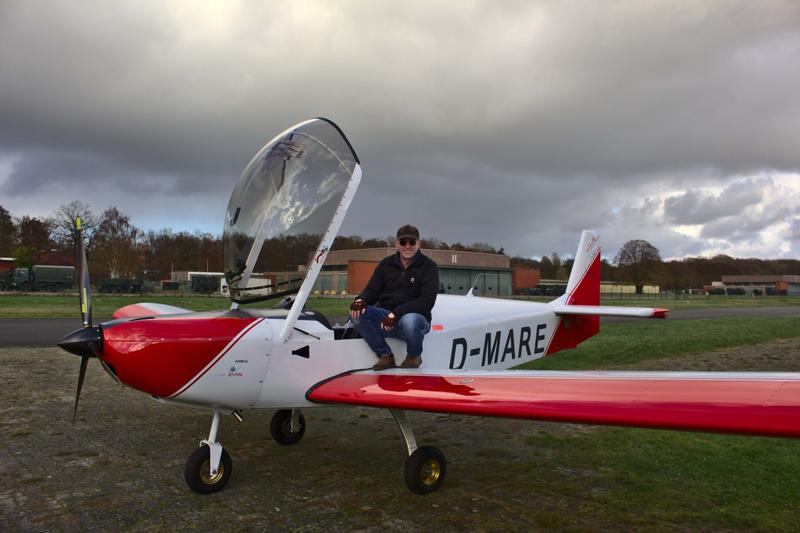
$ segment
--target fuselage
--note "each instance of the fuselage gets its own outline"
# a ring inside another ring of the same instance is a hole
[[[220,409],[239,409],[317,406],[305,399],[305,393],[315,384],[344,372],[372,367],[376,357],[361,338],[338,338],[343,330],[336,331],[311,315],[302,315],[285,343],[274,342],[287,319],[278,312],[253,310],[164,315],[109,322],[101,325],[103,336],[102,359],[122,383],[164,401]],[[422,370],[503,370],[546,355],[564,343],[556,339],[561,319],[555,314],[552,304],[440,294],[432,313],[431,331],[425,336]],[[399,360],[405,355],[404,342],[394,339],[387,339]]]

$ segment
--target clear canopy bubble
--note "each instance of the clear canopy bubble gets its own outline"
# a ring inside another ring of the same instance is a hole
[[[229,202],[224,225],[224,255],[225,275],[232,301],[243,302],[267,299],[295,292],[300,286],[322,238],[339,206],[358,162],[357,156],[342,132],[334,123],[325,119],[313,119],[299,124],[278,135],[263,147],[248,164],[238,181]]]

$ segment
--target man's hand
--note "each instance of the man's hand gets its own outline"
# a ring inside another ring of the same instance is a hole
[[[390,331],[394,328],[396,321],[396,316],[392,313],[387,314],[381,321],[381,329],[384,331]]]
[[[363,313],[366,305],[363,299],[357,298],[351,303],[349,316],[353,319],[359,318]]]

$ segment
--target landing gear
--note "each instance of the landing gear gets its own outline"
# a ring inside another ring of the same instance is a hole
[[[404,479],[408,488],[416,494],[423,495],[437,491],[444,482],[446,471],[446,461],[443,453],[435,447],[429,446],[417,447],[413,431],[403,411],[389,409],[405,439],[409,456],[406,461],[404,471]]]
[[[301,414],[299,409],[284,409],[276,412],[272,418],[270,424],[270,431],[273,439],[278,443],[284,445],[290,445],[299,442],[304,435],[306,424],[304,416]]]
[[[424,495],[435,491],[439,489],[443,482],[446,471],[446,462],[443,453],[435,447],[430,446],[426,446],[416,450],[407,458],[404,471],[404,477],[407,487],[416,494]]]
[[[188,486],[194,491],[200,494],[210,494],[222,490],[229,480],[232,472],[232,462],[229,453],[222,448],[220,460],[216,470],[216,473],[212,474],[210,455],[210,448],[202,444],[197,450],[191,454],[185,468],[185,479]]]
[[[215,410],[213,417],[212,424],[208,439],[201,441],[198,449],[193,452],[186,463],[185,472],[185,479],[188,486],[194,491],[200,494],[209,494],[217,492],[223,489],[229,480],[232,472],[232,461],[227,451],[223,449],[222,445],[216,441],[219,424],[220,412]]]

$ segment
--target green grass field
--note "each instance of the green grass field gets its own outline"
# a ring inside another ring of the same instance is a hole
[[[492,448],[492,439],[475,439],[485,447],[480,450],[491,466],[474,475],[478,483],[484,474],[493,481],[502,475],[504,492],[530,495],[531,503],[524,516],[532,516],[537,528],[549,530],[704,531],[799,531],[800,503],[800,440],[591,426],[539,425],[534,429],[519,422],[526,435],[520,438],[521,453],[512,459],[507,450]],[[599,369],[663,361],[677,366],[710,357],[724,361],[725,351],[745,347],[769,352],[775,340],[800,338],[800,320],[796,317],[752,317],[695,320],[637,321],[603,325],[600,334],[577,347],[525,365],[525,369]],[[0,317],[74,317],[77,313],[76,296],[1,295]],[[196,310],[227,309],[227,299],[206,297],[94,296],[94,316],[109,316],[118,307],[139,301],[161,302]],[[330,315],[345,315],[350,300],[315,298],[308,304]],[[784,371],[781,364],[798,357],[796,348],[757,370]],[[670,300],[624,302],[644,306],[675,307]],[[771,305],[799,305],[800,298],[763,299]],[[714,305],[741,305],[738,299],[722,299]],[[492,517],[486,517],[485,529],[493,529]],[[682,305],[704,307],[704,302],[689,302]],[[454,472],[471,466],[452,465]],[[456,472],[451,483],[459,487]]]
[[[0,318],[67,318],[79,316],[79,306],[77,292],[75,295],[32,295],[4,294],[0,295]],[[95,318],[109,318],[117,308],[139,302],[163,303],[196,311],[228,310],[231,304],[227,298],[202,296],[169,296],[148,294],[127,296],[111,295],[92,295],[92,313]],[[311,298],[307,305],[327,315],[340,316],[346,315],[350,300],[331,298]],[[268,301],[242,306],[243,307],[270,307],[276,304]]]
[[[78,316],[78,303],[77,292],[73,295],[39,293],[35,294],[25,294],[3,293],[0,297],[0,318],[66,318]],[[148,302],[163,303],[198,311],[222,310],[231,307],[228,298],[212,296],[180,296],[151,294],[123,296],[94,294],[92,297],[93,315],[98,318],[110,317],[116,309],[137,302]],[[625,306],[660,307],[673,309],[719,307],[752,307],[795,306],[800,305],[800,297],[771,297],[767,298],[729,297],[696,297],[692,299],[648,299],[602,300],[602,305]],[[345,298],[317,298],[309,298],[308,306],[318,310],[327,315],[345,316],[351,299]],[[242,307],[271,307],[275,303],[267,301]],[[531,299],[531,301],[550,301],[547,299]]]
[[[597,369],[635,363],[643,360],[670,357],[684,357],[719,349],[752,345],[782,339],[800,337],[800,317],[731,317],[717,319],[661,321],[645,320],[603,325],[600,334],[586,341],[574,349],[565,351],[522,365],[520,369],[560,370],[565,369]]]

